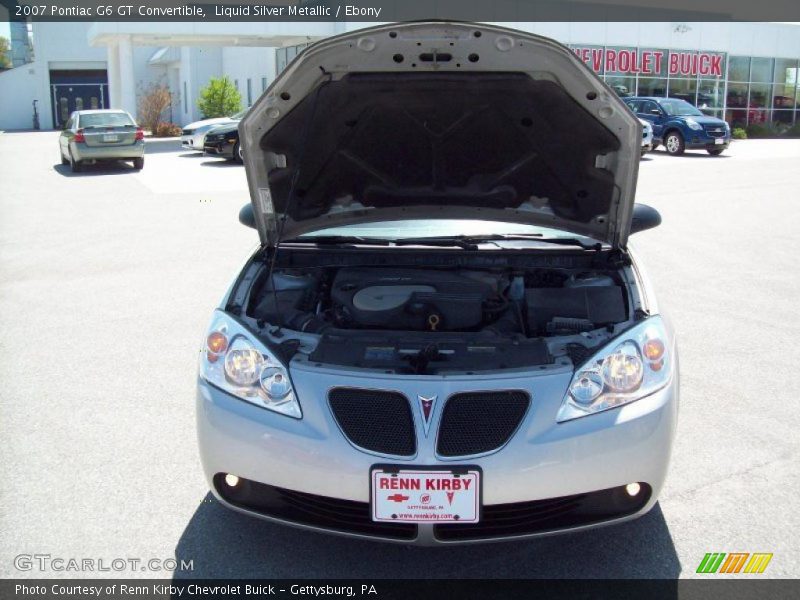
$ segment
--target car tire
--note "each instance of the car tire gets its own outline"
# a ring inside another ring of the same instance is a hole
[[[724,148],[714,148],[712,149],[707,149],[707,151],[710,155],[714,156],[718,156],[722,154],[724,150]]]
[[[675,156],[682,155],[685,150],[685,144],[683,136],[677,131],[670,131],[664,139],[664,145],[668,154]]]
[[[69,162],[70,166],[73,173],[77,173],[83,171],[83,165],[80,161],[75,160],[72,156],[70,151]]]
[[[145,158],[141,157],[139,158],[133,159],[133,167],[135,170],[139,170],[143,169],[144,163],[144,159]]]
[[[655,151],[659,146],[660,145],[654,142],[652,146],[651,151]]]
[[[234,160],[241,165],[243,162],[243,158],[240,143],[236,142],[232,152]]]

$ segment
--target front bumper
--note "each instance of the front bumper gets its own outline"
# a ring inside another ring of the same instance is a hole
[[[227,158],[233,158],[233,145],[223,139],[223,141],[213,142],[205,141],[203,148],[204,154],[212,156],[219,156]]]
[[[685,138],[685,147],[688,149],[727,149],[730,145],[731,138],[730,134],[720,137],[716,137],[709,135],[702,131],[693,131]],[[722,143],[717,143],[717,140],[722,140]]]
[[[677,416],[678,372],[668,386],[653,395],[614,410],[558,424],[554,419],[573,371],[569,367],[546,372],[474,377],[450,377],[379,375],[362,376],[342,370],[293,364],[291,372],[304,415],[300,421],[268,411],[237,399],[199,379],[197,399],[197,419],[200,453],[205,475],[215,496],[226,506],[245,513],[296,526],[352,536],[425,545],[521,538],[574,530],[631,519],[646,513],[655,503],[666,475]],[[563,519],[551,527],[493,531],[466,537],[445,535],[432,524],[418,524],[411,535],[393,536],[374,529],[349,528],[333,516],[340,510],[362,515],[365,526],[369,524],[369,475],[372,465],[388,463],[400,465],[448,466],[475,465],[482,469],[484,514],[506,510],[520,503],[536,512],[545,504],[640,482],[648,497],[634,510],[621,513],[610,512],[590,521]],[[418,446],[416,455],[407,459],[391,458],[356,449],[343,435],[331,413],[326,397],[329,389],[345,384],[349,386],[397,391],[409,398],[434,394],[443,400],[457,392],[496,389],[526,389],[533,403],[515,434],[503,448],[484,456],[446,459],[436,455],[435,434],[444,401],[434,411],[428,437],[415,410]],[[298,503],[309,502],[333,515],[328,521],[311,521],[293,517],[291,513],[254,510],[255,503],[237,502],[222,488],[226,472],[292,497]]]
[[[129,160],[143,157],[145,152],[145,143],[142,139],[132,144],[116,146],[89,146],[84,143],[72,143],[70,148],[73,158],[78,161],[95,160]]]
[[[196,151],[203,152],[203,148],[205,135],[203,132],[202,134],[182,135],[181,138],[181,145],[183,149],[192,150]]]

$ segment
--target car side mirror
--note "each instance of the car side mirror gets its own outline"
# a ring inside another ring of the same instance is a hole
[[[257,227],[253,209],[252,204],[248,203],[240,209],[239,214],[239,222],[244,225],[250,228],[257,229]]]
[[[662,221],[660,213],[654,208],[645,204],[634,203],[630,232],[631,234],[657,227]]]

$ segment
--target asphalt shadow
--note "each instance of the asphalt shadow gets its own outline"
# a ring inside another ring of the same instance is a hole
[[[70,165],[56,164],[52,166],[56,172],[65,177],[88,177],[102,175],[118,175],[135,173],[140,172],[135,170],[129,162],[117,161],[104,161],[100,162],[83,164],[81,172],[72,172]],[[145,169],[146,167],[146,159],[145,161]]]
[[[209,494],[202,501],[180,537],[175,552],[178,568],[173,575],[175,579],[198,578],[479,578],[599,578],[678,578],[681,568],[669,529],[658,504],[646,515],[633,521],[586,531],[527,540],[485,544],[439,547],[420,547],[352,539],[298,529],[258,519],[229,510]],[[191,568],[181,569],[182,561],[191,561]]]
[[[688,150],[683,154],[673,157],[676,158],[696,158],[719,159],[732,158],[728,153],[729,149],[726,149],[722,154],[716,155],[712,155],[703,150]],[[663,155],[670,156],[666,151],[662,149],[652,151]]]
[[[233,160],[221,158],[212,158],[211,160],[207,160],[199,164],[204,167],[227,167],[242,166],[237,162]]]

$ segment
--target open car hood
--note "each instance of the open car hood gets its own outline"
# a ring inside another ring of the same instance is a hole
[[[624,248],[630,228],[640,153],[641,123],[616,95],[566,47],[550,39],[496,26],[449,22],[420,22],[386,25],[328,38],[305,49],[277,78],[240,123],[240,136],[256,223],[263,245],[328,227],[348,224],[409,219],[481,219],[540,225],[585,235]]]

